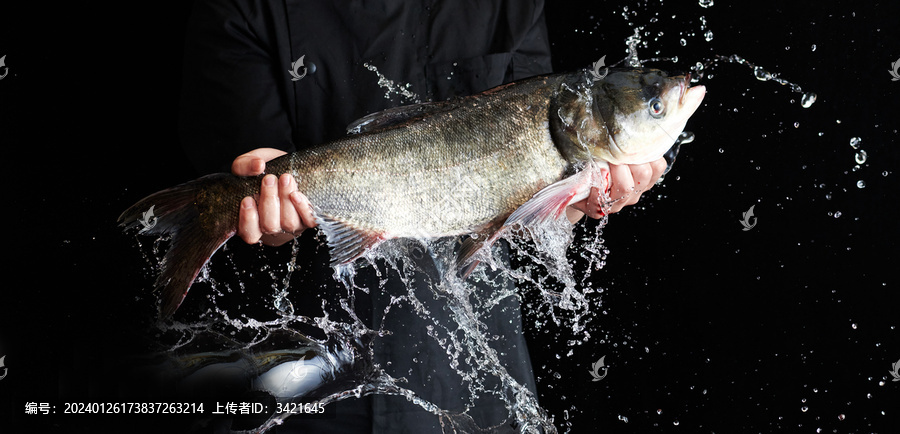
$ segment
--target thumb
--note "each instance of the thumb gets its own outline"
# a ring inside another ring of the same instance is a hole
[[[233,162],[231,168],[233,174],[240,176],[254,176],[262,174],[265,169],[265,163],[286,153],[285,151],[273,148],[258,148],[238,156]]]

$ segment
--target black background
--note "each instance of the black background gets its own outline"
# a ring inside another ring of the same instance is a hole
[[[756,80],[746,67],[722,64],[701,82],[709,89],[703,105],[687,126],[698,138],[683,148],[674,170],[637,205],[611,217],[603,233],[610,253],[605,269],[594,273],[597,285],[604,288],[589,343],[569,349],[561,331],[532,332],[532,351],[542,404],[554,415],[561,431],[582,432],[816,432],[900,432],[900,385],[887,373],[900,356],[900,297],[896,275],[898,134],[900,81],[890,81],[889,65],[900,58],[899,8],[888,2],[743,2],[739,5],[719,1],[709,9],[692,2],[638,3],[622,3],[557,3],[547,7],[555,70],[581,69],[606,54],[607,65],[624,57],[625,40],[637,25],[650,33],[640,58],[678,56],[678,63],[662,62],[650,65],[683,70],[716,54],[737,54],[819,95],[816,104],[805,110],[786,86]],[[121,235],[114,222],[120,211],[145,194],[197,177],[180,151],[176,129],[183,33],[190,2],[71,2],[0,8],[0,56],[6,55],[8,75],[0,81],[0,138],[6,170],[3,225],[7,252],[0,295],[0,356],[6,356],[7,377],[0,381],[0,418],[22,432],[131,432],[157,429],[145,419],[25,417],[22,403],[97,398],[121,400],[121,354],[141,350],[142,341],[133,337],[150,309],[141,297],[149,284],[147,265],[130,236]],[[869,159],[856,172],[851,137],[860,137]],[[591,382],[590,365],[603,355],[610,371],[602,381]],[[754,204],[758,225],[746,232],[738,220]],[[701,15],[715,35],[710,42],[702,38]]]

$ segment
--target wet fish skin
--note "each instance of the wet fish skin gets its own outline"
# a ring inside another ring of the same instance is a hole
[[[471,268],[473,255],[514,223],[528,224],[559,215],[569,203],[584,199],[592,186],[606,188],[609,162],[620,164],[644,163],[659,158],[675,141],[705,91],[694,87],[689,106],[685,105],[688,79],[649,69],[611,70],[603,80],[594,82],[589,70],[538,77],[502,86],[474,96],[447,101],[400,107],[364,117],[347,128],[354,134],[322,145],[277,158],[266,164],[267,174],[291,173],[312,205],[320,229],[326,233],[333,265],[348,264],[385,239],[408,237],[429,238],[478,233],[486,235],[463,246],[459,264]],[[125,211],[118,220],[123,227],[136,227],[144,211],[155,205],[157,224],[143,233],[173,236],[156,285],[164,291],[160,315],[167,317],[177,309],[203,265],[236,232],[239,204],[245,196],[258,196],[261,177],[239,177],[229,174],[213,174],[146,197]],[[651,117],[648,112],[655,101],[665,106],[661,117]]]

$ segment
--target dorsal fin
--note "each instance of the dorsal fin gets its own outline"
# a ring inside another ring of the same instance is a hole
[[[428,116],[432,116],[439,113],[450,111],[460,106],[461,99],[452,99],[454,100],[421,103],[396,107],[369,114],[360,118],[348,125],[347,130],[347,134],[357,134],[371,132],[378,130],[399,126]]]

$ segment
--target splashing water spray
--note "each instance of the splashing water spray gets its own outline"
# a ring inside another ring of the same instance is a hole
[[[752,70],[754,77],[761,81],[771,81],[789,87],[792,92],[801,94],[800,104],[804,108],[808,108],[812,106],[816,100],[817,96],[814,92],[804,92],[802,88],[797,84],[786,80],[760,66],[754,64],[735,54],[728,56],[717,55],[713,58],[698,62],[690,68],[694,74],[691,81],[695,83],[704,78],[710,69],[716,66],[720,63],[726,63],[743,65]]]
[[[592,315],[588,294],[594,292],[589,281],[591,270],[601,269],[607,252],[600,237],[605,217],[592,233],[580,238],[576,249],[587,270],[578,282],[566,255],[574,239],[573,226],[563,215],[559,220],[504,234],[513,261],[503,260],[505,247],[500,242],[483,258],[486,265],[480,267],[465,281],[454,272],[456,239],[418,240],[392,240],[367,253],[360,262],[377,270],[383,287],[388,274],[395,274],[405,284],[408,293],[393,295],[381,315],[388,317],[394,309],[409,309],[428,323],[428,336],[445,349],[447,364],[474,400],[484,396],[500,400],[510,413],[504,425],[516,427],[522,433],[557,433],[552,417],[539,406],[535,394],[505,369],[496,346],[497,339],[481,320],[505,300],[519,297],[523,285],[536,292],[538,301],[531,309],[543,311],[553,323],[572,331],[572,341],[586,342],[591,336],[585,327]],[[268,391],[281,404],[314,401],[323,405],[374,394],[400,396],[437,417],[445,433],[494,432],[496,428],[479,426],[464,412],[452,412],[422,398],[374,361],[373,342],[395,331],[383,329],[373,330],[358,317],[353,308],[356,291],[377,291],[385,288],[361,288],[354,279],[358,270],[351,265],[336,269],[335,276],[347,291],[336,306],[323,306],[324,317],[309,317],[295,314],[288,297],[287,285],[295,267],[292,259],[287,268],[287,277],[273,285],[274,295],[271,307],[278,317],[267,321],[233,318],[227,311],[216,306],[195,323],[158,323],[157,331],[171,341],[162,369],[179,372],[187,383],[201,379],[206,368],[217,372],[230,367],[244,372],[253,389]],[[261,427],[239,433],[262,433],[285,422],[294,412],[274,413]],[[450,314],[446,317],[432,316],[433,299],[444,305]],[[221,286],[205,273],[202,279],[216,288]],[[304,331],[315,328],[323,338],[314,338]],[[350,320],[331,319],[341,312]],[[425,294],[415,292],[415,288],[428,288]],[[296,256],[299,243],[295,242],[292,253]]]

